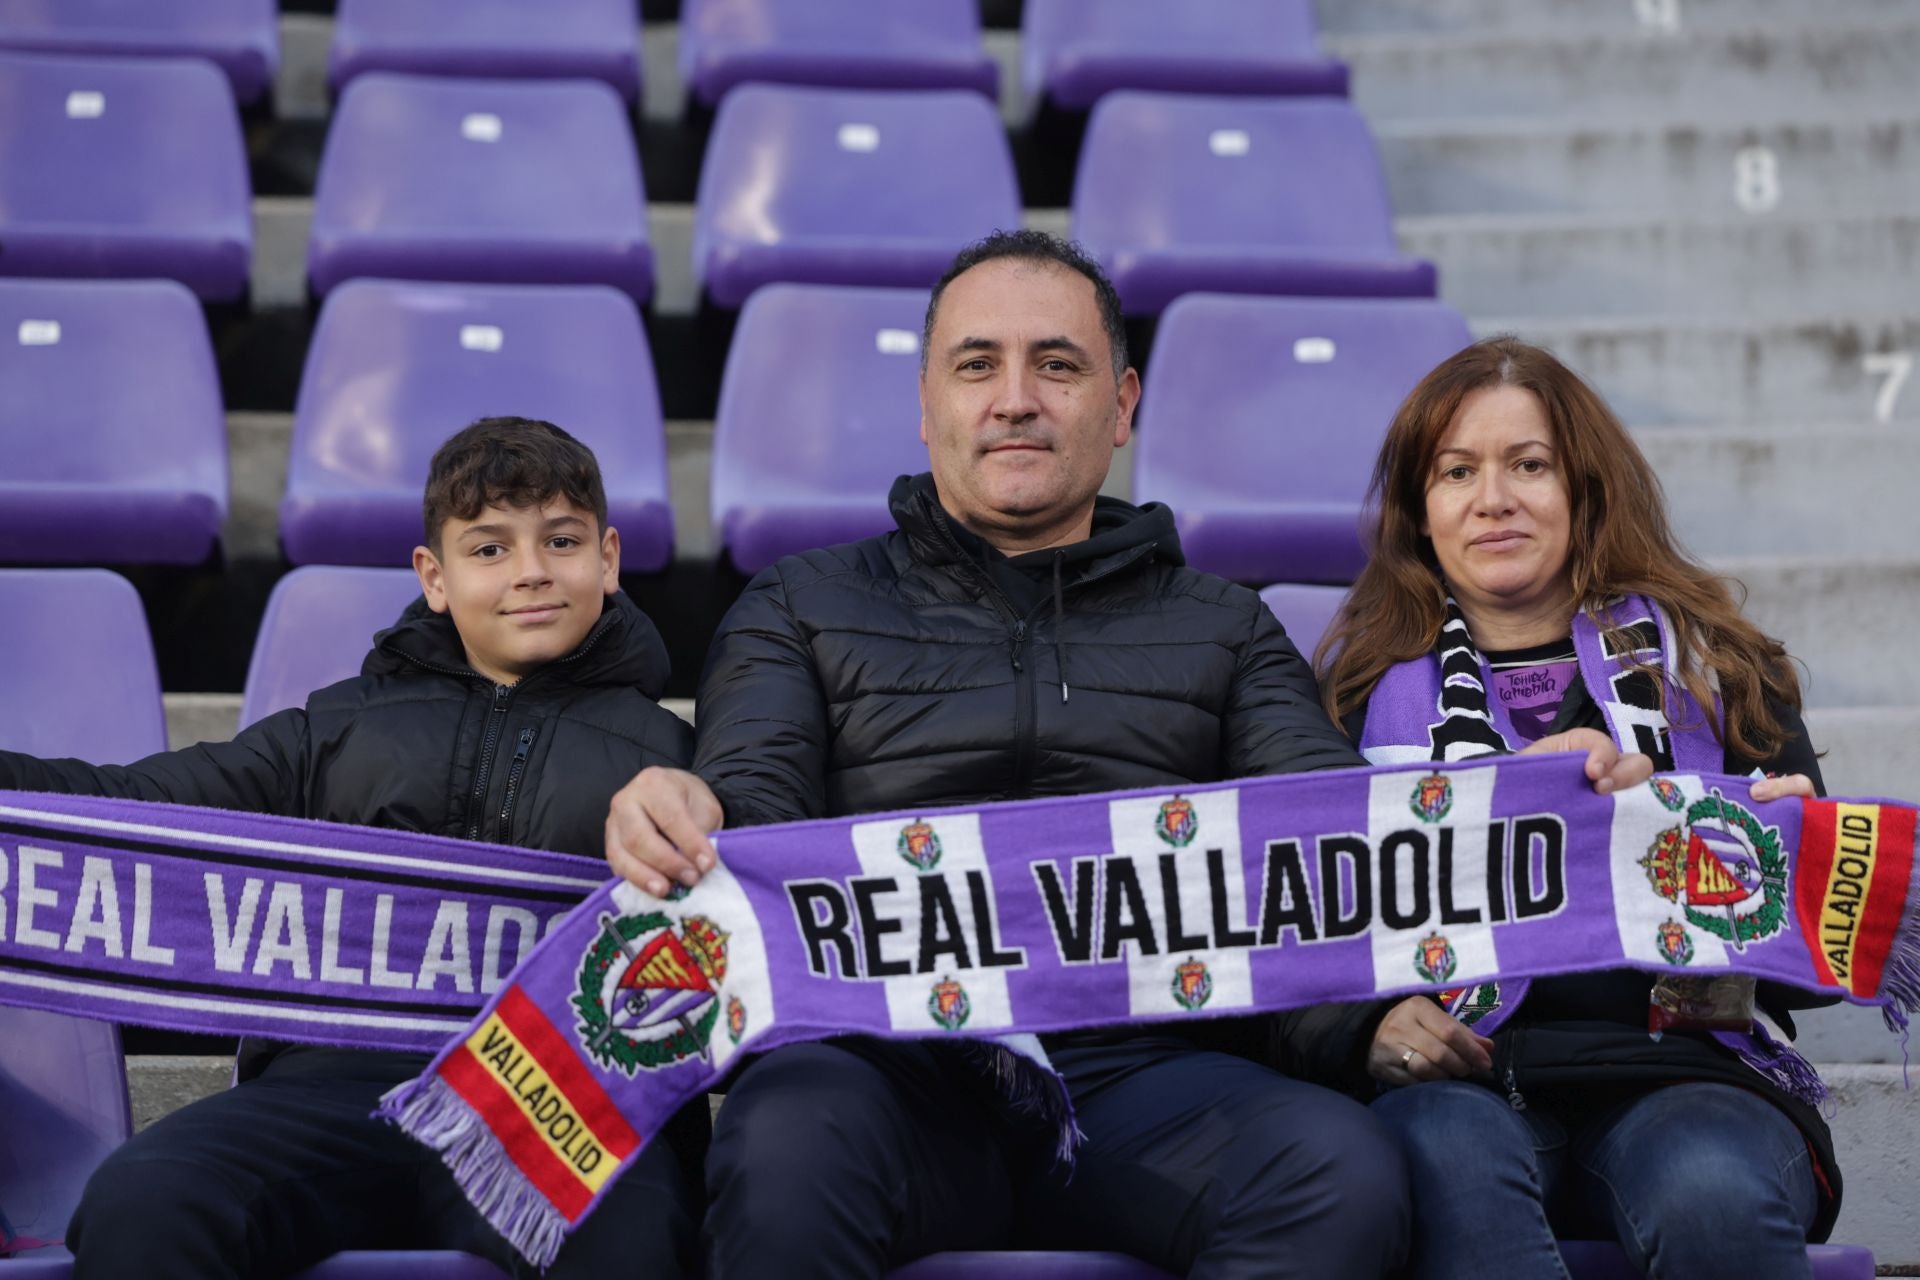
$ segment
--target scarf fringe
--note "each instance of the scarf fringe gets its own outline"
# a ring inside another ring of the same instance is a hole
[[[1746,1065],[1762,1075],[1793,1098],[1824,1112],[1830,1097],[1830,1090],[1813,1066],[1795,1049],[1774,1039],[1757,1020],[1750,1033],[1719,1033],[1715,1038],[1736,1053]]]
[[[1073,1102],[1064,1080],[1046,1063],[1002,1041],[965,1041],[962,1050],[973,1066],[986,1075],[1010,1110],[1037,1120],[1054,1133],[1054,1158],[1056,1165],[1071,1166],[1084,1135],[1079,1128]]]
[[[383,1097],[375,1117],[388,1121],[438,1153],[469,1200],[489,1224],[541,1271],[552,1266],[570,1223],[521,1174],[499,1140],[473,1108],[439,1076],[431,1075],[395,1088]]]

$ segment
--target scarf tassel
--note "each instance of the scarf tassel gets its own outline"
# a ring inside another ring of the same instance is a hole
[[[1811,1107],[1824,1110],[1830,1096],[1829,1089],[1816,1070],[1797,1050],[1774,1039],[1757,1021],[1749,1034],[1721,1033],[1715,1036],[1721,1043],[1735,1052],[1743,1062],[1789,1095]]]
[[[376,1117],[401,1126],[408,1134],[437,1152],[462,1190],[486,1221],[542,1271],[553,1265],[570,1224],[523,1176],[488,1125],[456,1091],[437,1075],[429,1075],[392,1090],[382,1098]]]
[[[1054,1163],[1070,1167],[1084,1135],[1079,1128],[1070,1094],[1063,1079],[1049,1066],[998,1041],[964,1041],[963,1052],[991,1082],[1002,1099],[1013,1112],[1034,1119],[1054,1134]]]

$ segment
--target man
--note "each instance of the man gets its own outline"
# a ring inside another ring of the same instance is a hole
[[[607,826],[612,869],[657,895],[712,868],[711,830],[785,820],[1190,783],[1363,763],[1321,711],[1311,671],[1254,593],[1184,566],[1170,512],[1097,497],[1117,449],[1128,441],[1141,384],[1128,363],[1118,298],[1098,268],[1072,247],[1036,232],[999,233],[962,253],[932,295],[922,344],[921,427],[932,473],[895,482],[896,533],[783,559],[751,582],[721,627],[701,683],[695,771],[648,769],[616,798]],[[1218,1024],[1196,1033],[1128,1029],[1050,1039],[1086,1139],[1071,1172],[1053,1167],[1050,1141],[1009,1114],[952,1043],[847,1039],[779,1048],[748,1066],[729,1089],[709,1161],[708,1251],[715,1277],[869,1277],[941,1248],[1117,1248],[1190,1276],[1378,1276],[1400,1262],[1408,1234],[1405,1173],[1390,1140],[1358,1103],[1203,1044]]]

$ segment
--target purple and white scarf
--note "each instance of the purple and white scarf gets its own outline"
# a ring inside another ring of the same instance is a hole
[[[1603,712],[1611,737],[1621,750],[1648,754],[1658,772],[1718,772],[1723,768],[1724,746],[1712,733],[1719,716],[1710,718],[1679,677],[1677,652],[1670,621],[1656,603],[1640,595],[1625,595],[1604,606],[1606,628],[1584,609],[1574,615],[1572,635],[1581,680]],[[1369,699],[1359,750],[1371,764],[1458,760],[1515,752],[1525,745],[1501,700],[1491,697],[1492,675],[1454,599],[1446,599],[1446,619],[1433,654],[1389,668]],[[1715,1032],[1716,1039],[1793,1096],[1817,1104],[1827,1093],[1814,1068],[1790,1047],[1779,1044],[1757,1020],[1751,1032]],[[1525,999],[1529,984],[1523,978],[1442,993],[1448,1012],[1489,1035],[1512,1017]],[[1658,685],[1647,669],[1659,672]]]
[[[483,1215],[533,1261],[546,1265],[639,1150],[681,1105],[722,1082],[746,1055],[827,1036],[930,1037],[980,1043],[1022,1083],[1038,1076],[1033,1036],[1082,1027],[1185,1021],[1623,966],[1752,975],[1909,1012],[1920,1005],[1914,807],[1890,802],[1750,801],[1742,780],[1682,771],[1615,795],[1596,796],[1573,755],[1336,771],[1199,786],[816,821],[719,833],[720,867],[693,890],[658,900],[622,882],[601,885],[581,859],[383,831],[136,802],[0,793],[0,1001],[162,1026],[439,1052],[425,1074],[387,1096],[382,1113],[440,1153]]]

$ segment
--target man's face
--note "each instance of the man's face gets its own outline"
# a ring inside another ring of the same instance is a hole
[[[557,496],[538,507],[488,506],[473,520],[448,519],[441,529],[439,553],[417,546],[412,557],[428,604],[435,612],[450,613],[463,643],[470,666],[497,683],[509,684],[576,649],[600,617],[605,595],[618,589],[619,541],[616,529],[599,533],[594,515]]]
[[[977,265],[949,283],[938,306],[921,384],[922,434],[942,506],[963,525],[1009,554],[1077,541],[1088,535],[1093,501],[1108,474],[1114,451],[1128,441],[1140,382],[1131,368],[1117,381],[1093,285],[1076,271],[1050,263],[1008,258]]]

